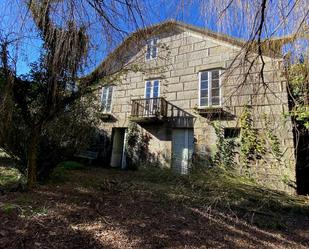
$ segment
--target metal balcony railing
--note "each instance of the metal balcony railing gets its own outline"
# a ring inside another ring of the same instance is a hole
[[[131,115],[132,117],[141,118],[145,118],[150,117],[148,118],[155,117],[166,117],[167,115],[167,101],[163,98],[159,97],[157,98],[153,98],[137,99],[132,101],[132,108]]]
[[[193,120],[194,116],[171,103],[166,100],[162,97],[155,98],[151,98],[139,99],[132,100],[132,106],[131,117],[136,120],[141,120],[146,119],[153,118],[170,122],[173,127],[193,127]]]

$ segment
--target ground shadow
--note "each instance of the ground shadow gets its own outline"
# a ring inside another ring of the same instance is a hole
[[[15,203],[17,207],[16,211],[19,215],[7,216],[9,215],[1,213],[0,236],[0,248],[7,248],[267,248],[271,247],[280,248],[306,248],[309,244],[309,238],[304,235],[309,229],[309,225],[302,221],[297,219],[293,222],[303,222],[303,234],[296,231],[291,226],[288,233],[278,229],[273,232],[250,225],[240,216],[226,215],[217,208],[208,209],[207,203],[200,205],[186,201],[186,196],[179,198],[168,194],[168,192],[158,193],[149,192],[145,185],[160,183],[160,179],[153,180],[145,178],[139,187],[130,182],[130,177],[134,176],[134,172],[116,172],[112,178],[93,169],[88,173],[82,173],[78,175],[73,183],[40,186],[37,190],[23,194],[15,193],[0,197],[0,203]],[[26,206],[32,206],[30,213],[21,215]],[[243,205],[240,200],[239,206]]]

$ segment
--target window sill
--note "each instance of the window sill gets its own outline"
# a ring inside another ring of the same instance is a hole
[[[199,114],[208,114],[219,113],[223,113],[224,111],[222,106],[211,106],[209,107],[197,107],[197,110]]]
[[[212,106],[210,107],[197,107],[196,110],[199,115],[211,120],[218,120],[216,119],[223,120],[233,120],[235,119],[235,115],[226,110],[223,106]]]
[[[157,57],[149,59],[147,59],[145,58],[146,63],[147,62],[156,61],[157,59]]]

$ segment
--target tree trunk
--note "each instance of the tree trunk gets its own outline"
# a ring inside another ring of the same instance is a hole
[[[34,128],[31,134],[29,145],[27,159],[27,182],[28,188],[32,188],[36,185],[37,181],[37,161],[39,142],[39,133],[40,135],[39,129]]]

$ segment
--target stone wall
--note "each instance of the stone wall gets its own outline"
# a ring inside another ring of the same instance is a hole
[[[284,154],[284,165],[277,165],[271,157],[266,158],[268,163],[257,162],[252,167],[252,174],[259,181],[272,187],[292,191],[283,181],[287,176],[291,181],[295,181],[295,165],[292,128],[291,121],[284,118],[284,113],[288,111],[286,85],[285,81],[281,74],[280,61],[264,57],[266,63],[264,71],[265,80],[267,87],[262,83],[259,74],[261,67],[261,61],[255,63],[249,75],[245,76],[250,62],[243,62],[243,54],[235,59],[240,52],[239,48],[227,43],[204,36],[198,33],[180,30],[161,34],[158,41],[163,46],[159,46],[159,56],[156,60],[145,61],[145,46],[128,61],[130,65],[134,64],[139,66],[139,72],[130,71],[121,77],[120,82],[111,82],[117,85],[113,96],[112,111],[115,122],[102,122],[102,128],[110,132],[113,127],[128,127],[132,99],[144,98],[145,86],[145,81],[151,79],[160,79],[160,95],[178,107],[196,116],[194,127],[194,134],[196,142],[195,152],[199,154],[210,154],[215,150],[216,142],[216,136],[210,120],[197,114],[196,109],[198,105],[199,72],[205,70],[219,68],[223,70],[221,85],[222,89],[222,104],[226,112],[230,114],[230,118],[218,118],[224,127],[235,127],[239,125],[239,118],[245,105],[253,105],[252,114],[256,128],[263,128],[262,116],[265,114],[270,118],[276,134],[280,139],[281,147]],[[154,125],[145,129],[153,137],[150,148],[164,159],[168,165],[170,161],[170,135],[166,128],[160,130],[160,125]]]

